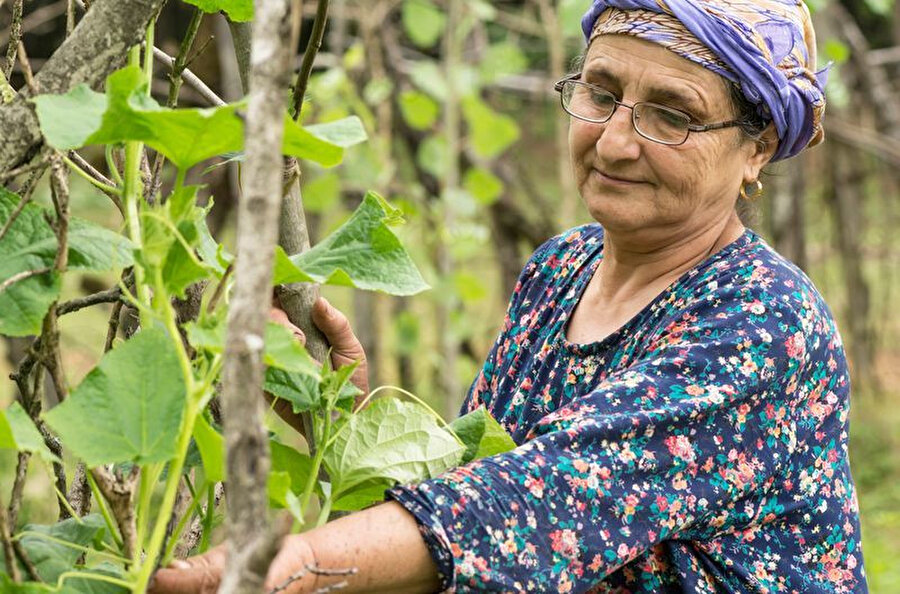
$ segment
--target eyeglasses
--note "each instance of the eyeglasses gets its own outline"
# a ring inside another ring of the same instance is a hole
[[[638,102],[630,106],[618,100],[612,93],[601,87],[581,81],[579,75],[573,75],[556,83],[555,90],[561,94],[561,103],[564,110],[573,117],[591,123],[605,123],[609,121],[618,107],[622,106],[632,110],[632,121],[634,128],[639,135],[649,140],[669,146],[677,146],[685,143],[691,132],[703,132],[737,126],[742,123],[737,120],[704,125],[693,124],[691,116],[683,112],[661,105],[649,102]]]

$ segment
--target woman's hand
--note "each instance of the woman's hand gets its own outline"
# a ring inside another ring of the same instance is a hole
[[[166,568],[160,569],[155,575],[148,589],[148,594],[214,594],[218,590],[227,559],[227,542],[211,549],[207,553],[184,560],[176,560]],[[315,561],[310,547],[301,535],[291,535],[284,538],[280,551],[270,566],[265,585],[264,592],[269,592],[276,588],[284,586],[292,576],[308,565],[314,565]],[[293,581],[284,589],[278,591],[286,594],[299,594],[315,591],[316,575],[308,574]]]
[[[369,392],[366,355],[360,342],[353,332],[345,315],[335,308],[325,299],[320,297],[314,304],[312,312],[312,320],[325,335],[331,347],[331,355],[332,365],[336,368],[359,361],[360,362],[349,380],[363,392],[357,399],[357,405]],[[273,405],[273,410],[298,432],[305,435],[300,417],[294,413],[291,403],[285,400],[277,399]],[[301,343],[305,344],[306,338],[302,330],[290,322],[286,314],[276,302],[270,313],[270,320],[290,330]],[[271,400],[272,396],[266,395]]]
[[[369,391],[367,363],[365,353],[361,343],[355,335],[345,315],[333,306],[324,298],[320,297],[315,303],[312,310],[312,319],[315,324],[325,335],[331,347],[331,354],[332,364],[335,369],[352,363],[356,361],[361,361],[349,380],[366,395]],[[307,339],[302,330],[291,323],[286,314],[276,302],[270,313],[270,319],[291,331],[304,345]]]

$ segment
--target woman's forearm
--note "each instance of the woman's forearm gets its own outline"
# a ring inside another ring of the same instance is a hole
[[[346,580],[348,584],[341,592],[370,592],[413,593],[436,592],[440,589],[438,571],[413,516],[399,503],[391,501],[347,516],[300,535],[310,545],[317,567],[324,569],[357,569],[356,574],[349,576],[318,576],[316,584],[318,588]]]

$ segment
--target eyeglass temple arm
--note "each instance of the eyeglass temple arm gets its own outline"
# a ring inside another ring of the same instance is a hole
[[[557,92],[562,92],[564,86],[566,82],[574,81],[578,81],[581,77],[581,73],[576,73],[568,76],[556,82],[553,89]]]
[[[705,125],[700,125],[692,124],[688,126],[688,129],[692,131],[699,132],[716,130],[741,125],[742,122],[738,120],[733,120],[731,121],[718,123]]]

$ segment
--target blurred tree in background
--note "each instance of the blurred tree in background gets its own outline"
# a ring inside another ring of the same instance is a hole
[[[328,171],[305,165],[302,187],[313,242],[344,221],[369,188],[380,192],[405,211],[410,222],[400,231],[435,290],[414,299],[334,291],[328,295],[350,315],[369,356],[372,385],[393,383],[429,399],[447,416],[453,418],[503,319],[505,304],[525,260],[541,242],[571,226],[588,222],[569,169],[566,118],[552,89],[584,47],[579,22],[589,0],[331,0],[331,16],[303,110],[304,119],[323,122],[355,114],[363,120],[372,142],[351,150],[343,166]],[[811,276],[837,315],[852,367],[854,387],[851,456],[862,508],[864,551],[872,592],[900,592],[900,387],[900,318],[894,308],[898,300],[900,248],[895,230],[900,216],[900,4],[892,0],[810,0],[818,30],[820,67],[831,61],[825,144],[788,162],[770,167],[764,181],[767,189],[752,226]],[[22,60],[12,59],[14,47],[25,52],[36,72],[65,35],[68,0],[0,0],[0,68],[16,90],[25,84]],[[203,17],[188,66],[222,98],[235,101],[243,94],[226,16]],[[216,159],[204,175],[188,182],[207,184],[205,194],[216,198],[209,223],[214,233],[225,240],[233,236],[238,164]],[[97,361],[107,314],[97,311],[65,320],[62,337],[82,355],[65,366],[75,383]],[[173,0],[164,8],[156,33],[156,46],[174,56],[196,12],[190,4]],[[92,188],[73,182],[73,203],[107,214]],[[181,105],[209,105],[203,95],[188,83],[181,93]],[[163,102],[168,91],[168,67],[158,63],[154,88]],[[21,358],[27,341],[11,340],[5,346],[10,367]],[[317,3],[305,2],[306,17],[300,47],[305,47]],[[0,405],[10,401],[11,382],[0,383]],[[66,287],[73,296],[92,291],[92,286]],[[21,35],[12,15],[22,8]],[[34,503],[23,515],[43,513]],[[122,221],[101,220],[116,228]]]

